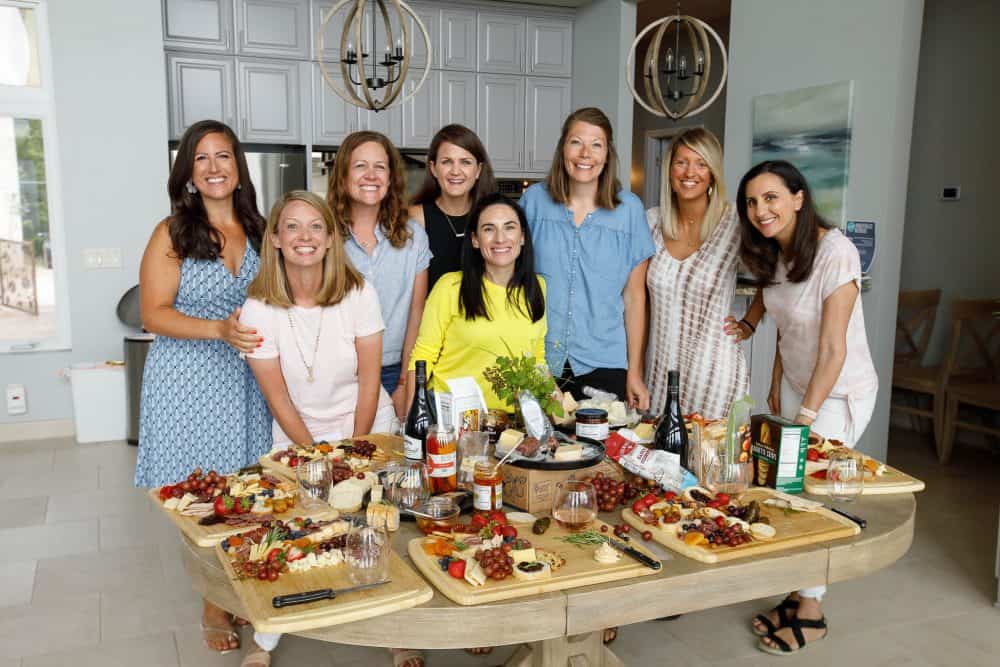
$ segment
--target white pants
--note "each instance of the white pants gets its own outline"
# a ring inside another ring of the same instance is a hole
[[[810,429],[828,439],[840,440],[848,447],[853,448],[869,423],[875,406],[875,395],[867,398],[855,399],[828,397],[817,411],[817,416]],[[797,416],[804,397],[791,386],[787,379],[782,377],[780,390],[781,416],[789,420],[794,420]],[[801,589],[798,594],[802,597],[814,598],[821,601],[826,591],[826,585]]]

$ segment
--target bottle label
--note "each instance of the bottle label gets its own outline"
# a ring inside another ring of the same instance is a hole
[[[419,460],[423,459],[423,443],[420,439],[408,435],[404,435],[404,455],[406,459]]]
[[[454,452],[447,454],[434,454],[428,453],[427,458],[427,462],[430,469],[430,476],[437,478],[453,477],[457,474],[456,459],[456,454]]]
[[[493,486],[473,484],[473,504],[475,510],[488,511],[502,508],[502,482],[493,487]],[[494,493],[496,500],[496,506],[493,505]]]
[[[609,426],[607,422],[596,424],[585,424],[578,422],[576,424],[576,435],[580,437],[584,437],[601,441],[606,440],[609,436]]]

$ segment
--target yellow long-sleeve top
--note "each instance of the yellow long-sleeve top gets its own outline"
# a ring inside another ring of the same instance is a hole
[[[468,321],[459,306],[459,294],[462,272],[446,273],[439,279],[427,298],[419,332],[409,363],[409,370],[414,370],[416,360],[425,360],[431,388],[437,391],[447,391],[446,379],[473,376],[481,388],[489,409],[514,410],[498,398],[482,375],[487,367],[494,365],[498,356],[532,354],[540,363],[544,363],[544,342],[547,330],[546,317],[532,323],[529,316],[507,303],[506,288],[495,284],[484,278],[486,306],[492,320],[480,317]],[[522,307],[528,311],[522,294],[518,294]],[[545,281],[539,276],[540,286],[545,294]]]

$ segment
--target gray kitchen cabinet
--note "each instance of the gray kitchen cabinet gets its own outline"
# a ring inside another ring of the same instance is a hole
[[[570,77],[572,72],[573,21],[566,19],[528,17],[527,22],[528,60],[527,65],[527,74]]]
[[[347,15],[346,8],[342,8],[339,12],[331,18],[322,32],[323,38],[323,47],[319,57],[325,62],[337,62],[340,58],[340,41]],[[310,57],[314,57],[319,48],[318,36],[322,22],[326,15],[337,3],[330,0],[314,0],[312,4],[311,43]]]
[[[310,34],[309,0],[237,0],[236,10],[237,42],[237,53],[243,55],[301,59],[310,59]]]
[[[525,72],[525,45],[526,21],[524,17],[502,14],[493,14],[482,12],[478,16],[477,28],[478,72],[521,74]]]
[[[313,99],[312,112],[313,133],[312,142],[317,145],[329,147],[340,145],[347,135],[357,130],[359,126],[359,108],[343,100],[325,82],[318,64],[313,64]],[[327,70],[336,85],[340,86],[342,82],[339,66],[327,65]]]
[[[163,0],[162,11],[164,46],[168,49],[180,49],[226,53],[233,53],[233,12],[232,0]]]
[[[435,59],[438,67],[448,70],[454,70],[475,71],[477,54],[476,44],[477,30],[476,11],[471,9],[454,9],[450,8],[441,10],[439,32],[437,43],[439,56]]]
[[[439,124],[442,126],[454,123],[463,125],[474,131],[478,129],[477,110],[477,83],[476,74],[472,72],[446,71],[435,72],[439,81],[440,105]]]
[[[411,72],[416,68],[422,68],[428,61],[427,47],[419,27],[412,17],[407,14],[407,27],[411,47],[410,68]],[[408,3],[422,22],[428,33],[433,57],[433,51],[437,49],[437,45],[440,26],[440,11],[437,7],[424,6],[413,3]]]
[[[358,108],[360,129],[378,132],[386,136],[395,146],[401,146],[403,134],[403,109],[398,103],[394,103],[388,110],[376,112]],[[381,99],[384,90],[376,91],[376,97]]]
[[[168,88],[168,100],[170,112],[170,138],[179,139],[185,130],[195,122],[205,119],[219,120],[229,125],[236,131],[236,93],[234,63],[233,57],[204,55],[198,56],[168,52],[166,56]]]
[[[551,164],[553,153],[560,136],[562,123],[572,110],[571,89],[571,81],[567,79],[540,77],[527,77],[526,82],[526,156],[524,169],[531,172],[547,172]]]
[[[440,81],[436,72],[430,72],[426,80],[415,96],[402,105],[402,118],[403,122],[401,147],[426,149],[441,125]],[[404,86],[403,95],[409,95],[420,81],[422,71],[415,71],[408,76]]]
[[[513,75],[489,74],[479,74],[477,78],[478,87],[477,102],[477,119],[478,133],[484,144],[495,172],[521,172],[524,168],[525,110],[525,77]]]
[[[240,101],[240,122],[239,135],[241,140],[251,142],[294,144],[303,143],[300,119],[300,92],[298,64],[294,62],[279,62],[238,59],[237,64]]]

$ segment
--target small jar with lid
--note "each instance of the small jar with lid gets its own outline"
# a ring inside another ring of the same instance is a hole
[[[476,463],[474,472],[473,493],[473,502],[475,511],[490,511],[502,509],[503,499],[502,493],[503,489],[503,479],[500,467],[489,461],[481,461]]]
[[[578,437],[583,437],[595,440],[603,441],[609,437],[609,421],[607,411],[601,409],[591,408],[582,408],[577,410],[575,414],[576,422],[575,430]]]

